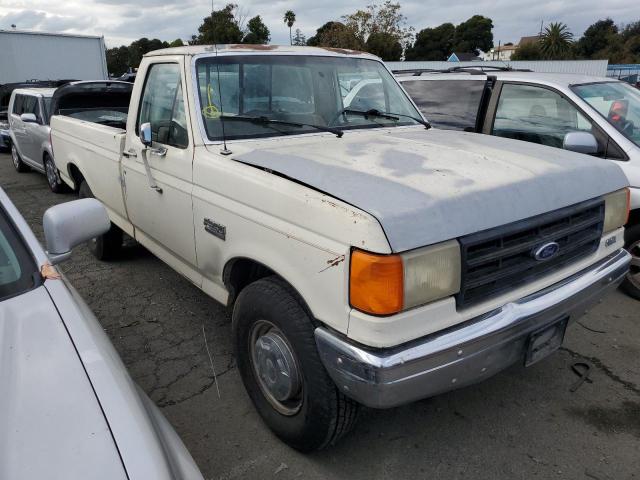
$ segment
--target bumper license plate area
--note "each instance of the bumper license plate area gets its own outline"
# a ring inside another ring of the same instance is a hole
[[[568,321],[568,316],[558,320],[553,323],[531,333],[527,343],[527,351],[524,364],[527,367],[541,360],[558,349],[562,345]]]

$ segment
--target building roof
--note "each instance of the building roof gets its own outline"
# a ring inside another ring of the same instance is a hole
[[[252,53],[269,52],[277,54],[328,56],[368,57],[378,59],[378,57],[368,53],[354,50],[325,47],[293,46],[287,45],[264,45],[242,44],[222,44],[218,45],[208,45],[186,46],[156,50],[148,53],[144,56],[186,55],[191,56],[203,54],[233,54]]]
[[[540,38],[538,34],[533,36],[527,36],[521,37],[520,41],[518,45],[523,45],[538,42]]]
[[[491,50],[493,51],[498,52],[513,50],[517,49],[517,45],[500,45],[502,46],[495,47]]]
[[[89,35],[70,33],[64,33],[48,32],[40,31],[9,29],[0,29],[0,34],[7,34],[30,35],[47,36],[64,37],[83,38],[102,39],[102,36],[93,35]]]

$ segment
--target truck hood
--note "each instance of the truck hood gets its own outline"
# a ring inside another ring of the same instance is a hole
[[[432,129],[428,131],[421,128],[396,128],[392,129],[346,132],[342,139],[323,135],[240,143],[234,145],[234,160],[285,176],[350,204],[374,216],[382,227],[394,252],[404,251],[473,233],[551,211],[608,193],[628,185],[625,174],[612,162],[535,144],[476,134]]]

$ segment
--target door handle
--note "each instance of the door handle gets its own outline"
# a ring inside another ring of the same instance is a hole
[[[159,147],[157,148],[149,148],[147,149],[152,156],[162,157],[166,156],[167,152],[167,148],[165,147]]]

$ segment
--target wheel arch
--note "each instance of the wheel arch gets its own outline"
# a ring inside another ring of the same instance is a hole
[[[80,186],[82,182],[85,178],[78,166],[74,163],[70,162],[67,166],[68,175],[72,180],[74,184],[73,188],[76,192],[79,191]]]

